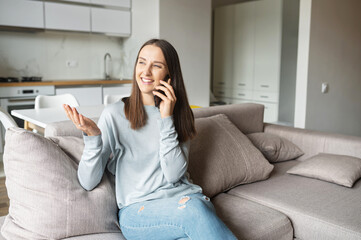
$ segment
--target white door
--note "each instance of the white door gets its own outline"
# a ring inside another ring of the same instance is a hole
[[[234,6],[235,12],[234,35],[234,48],[233,83],[233,87],[242,89],[251,90],[253,89],[254,69],[254,38],[255,20],[254,16],[255,8],[255,2],[245,2],[247,3],[238,4]]]
[[[278,92],[279,90],[281,52],[282,30],[282,0],[264,0],[262,1],[256,1],[256,11],[255,15],[256,19],[255,38],[255,44],[254,49],[255,49],[254,90],[261,91],[271,91]]]

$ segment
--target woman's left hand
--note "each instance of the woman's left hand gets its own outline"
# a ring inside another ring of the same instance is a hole
[[[164,95],[162,94],[157,91],[153,91],[153,94],[161,98],[162,100],[159,107],[161,115],[161,118],[165,118],[171,116],[173,113],[174,108],[177,100],[172,86],[170,85],[171,79],[170,79],[166,82],[162,80],[160,81],[161,85],[156,86],[155,89],[157,90],[161,90],[166,94]]]

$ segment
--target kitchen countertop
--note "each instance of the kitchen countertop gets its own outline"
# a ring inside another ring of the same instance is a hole
[[[55,86],[66,86],[87,85],[107,85],[124,84],[128,84],[132,83],[132,80],[109,80],[95,79],[91,80],[87,79],[89,80],[59,80],[51,81],[31,82],[18,82],[4,83],[0,83],[0,87],[6,87],[27,86],[50,86],[48,85]]]

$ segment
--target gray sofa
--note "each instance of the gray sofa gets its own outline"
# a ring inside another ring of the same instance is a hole
[[[212,199],[218,214],[239,239],[246,239],[283,240],[289,239],[320,240],[345,239],[349,240],[361,239],[361,180],[357,181],[352,188],[349,188],[321,180],[294,175],[285,172],[306,159],[319,153],[327,153],[351,156],[361,158],[361,138],[356,137],[332,134],[264,123],[263,120],[264,106],[250,103],[194,109],[195,118],[203,118],[222,113],[226,115],[235,126],[245,134],[258,133],[263,132],[273,134],[289,140],[300,148],[305,153],[296,159],[280,162],[273,164],[274,168],[268,179],[247,184],[238,185],[229,190],[219,193]],[[79,136],[79,132],[68,121],[49,125],[45,130],[45,136],[57,136],[74,135]],[[124,239],[120,233],[103,233],[66,238],[75,240],[88,239],[99,239],[106,240]],[[0,217],[1,226],[5,217]],[[217,139],[209,139],[209,141],[217,141]],[[226,163],[226,159],[221,159]]]

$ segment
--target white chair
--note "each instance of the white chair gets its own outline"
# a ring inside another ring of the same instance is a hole
[[[114,103],[120,100],[125,97],[127,97],[130,95],[128,94],[122,94],[120,95],[105,95],[104,100],[104,105],[106,105]]]
[[[6,111],[1,108],[0,109],[0,120],[3,125],[5,129],[6,130],[11,127],[18,127],[17,123],[14,120]]]
[[[38,95],[35,100],[35,109],[45,108],[62,107],[63,104],[67,104],[73,107],[75,107],[79,106],[79,104],[75,97],[71,94],[63,94],[59,95],[51,96],[42,95]]]

